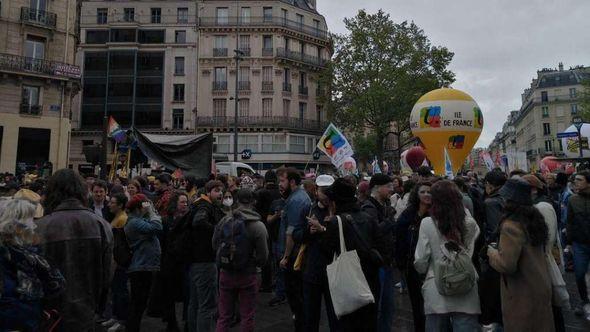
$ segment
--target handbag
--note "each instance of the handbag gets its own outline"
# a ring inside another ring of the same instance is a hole
[[[563,276],[552,254],[545,254],[551,279],[552,287],[552,304],[558,307],[568,309],[570,308],[570,300],[569,296]]]
[[[330,294],[335,312],[338,318],[351,313],[368,304],[376,302],[361,267],[360,260],[356,250],[347,251],[345,245],[342,222],[341,217],[337,215],[340,247],[340,255],[334,255],[334,261],[326,267]]]
[[[296,271],[301,271],[303,267],[304,263],[306,248],[306,244],[302,244],[299,249],[296,259],[294,263],[293,270]]]

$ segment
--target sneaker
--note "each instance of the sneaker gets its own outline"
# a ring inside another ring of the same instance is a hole
[[[112,318],[108,320],[101,323],[102,326],[106,328],[113,326],[113,325],[118,322],[116,321],[118,320]]]
[[[96,323],[101,324],[104,322],[105,322],[109,319],[103,317],[103,316],[96,314],[95,315],[94,319]]]
[[[399,282],[395,284],[394,287],[397,288],[403,288],[402,284],[403,283]]]
[[[585,304],[582,308],[584,313],[584,316],[590,316],[590,303]]]
[[[109,332],[116,332],[123,331],[125,330],[125,326],[124,326],[118,322],[111,327],[106,331]]]
[[[268,306],[272,307],[280,305],[286,302],[286,298],[284,297],[275,297],[268,302]]]

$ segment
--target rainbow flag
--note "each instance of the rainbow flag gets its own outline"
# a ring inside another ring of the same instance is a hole
[[[115,120],[112,116],[109,117],[108,128],[108,133],[109,137],[112,137],[115,141],[119,143],[123,142],[126,138],[126,133]]]

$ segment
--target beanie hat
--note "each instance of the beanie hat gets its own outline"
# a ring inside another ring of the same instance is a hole
[[[386,185],[384,184],[392,183],[392,179],[388,176],[384,174],[378,173],[379,174],[374,174],[371,178],[369,185],[370,189],[371,189],[376,186]]]
[[[140,208],[142,203],[145,202],[149,201],[147,197],[143,194],[136,194],[130,199],[126,205],[127,210],[134,210],[138,208]]]

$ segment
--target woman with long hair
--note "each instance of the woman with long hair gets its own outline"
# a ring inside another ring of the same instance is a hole
[[[532,205],[531,188],[529,183],[522,179],[509,179],[500,190],[500,194],[505,200],[504,210],[505,214],[500,224],[500,235],[497,250],[492,244],[488,248],[488,255],[491,266],[502,275],[501,284],[502,312],[505,331],[554,331],[554,325],[552,306],[552,284],[544,249],[548,236],[548,228],[542,214]]]
[[[438,288],[435,273],[435,264],[447,259],[445,252],[462,251],[472,258],[475,241],[480,232],[476,222],[466,210],[463,204],[463,196],[456,184],[447,180],[442,180],[435,183],[431,188],[432,202],[430,217],[424,218],[420,226],[418,243],[416,247],[414,265],[418,272],[426,275],[422,289],[424,300],[424,310],[426,317],[426,331],[443,331],[451,328],[455,331],[480,331],[478,316],[481,312],[480,308],[475,269],[469,258],[467,268],[471,269],[474,277],[470,288],[452,295],[443,295],[444,291]]]
[[[421,332],[425,330],[424,302],[421,291],[422,285],[422,278],[415,269],[412,263],[415,250],[418,240],[418,232],[420,228],[421,221],[429,215],[432,199],[430,192],[431,186],[431,182],[421,182],[414,186],[409,195],[408,206],[400,216],[396,224],[396,235],[397,237],[395,255],[396,262],[406,282],[412,308],[414,326],[415,332]]]
[[[34,231],[36,226],[33,220],[37,207],[32,203],[23,199],[13,199],[2,203],[0,210],[0,281],[1,285],[0,290],[0,331],[11,330],[35,331],[39,329],[40,319],[42,315],[42,300],[47,299],[57,294],[65,288],[65,280],[58,270],[51,267],[49,263],[32,248],[36,237]]]

